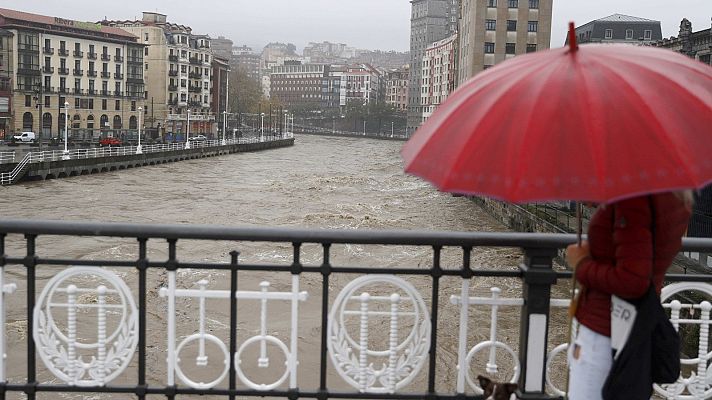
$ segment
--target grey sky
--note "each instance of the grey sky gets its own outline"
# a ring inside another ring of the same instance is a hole
[[[3,0],[1,7],[77,20],[92,21],[100,20],[105,16],[110,19],[127,19],[140,18],[142,11],[148,10],[166,13],[171,21],[191,26],[196,33],[227,36],[237,44],[246,44],[257,49],[272,41],[292,42],[300,49],[310,41],[328,41],[345,43],[359,48],[403,51],[409,49],[410,3],[406,0],[221,0],[123,0],[115,2],[88,0]],[[709,28],[712,15],[712,0],[554,0],[554,9],[551,46],[560,47],[564,43],[567,21],[572,20],[581,25],[591,20],[617,13],[627,14],[661,21],[664,37],[676,36],[683,16],[691,20],[694,31]]]

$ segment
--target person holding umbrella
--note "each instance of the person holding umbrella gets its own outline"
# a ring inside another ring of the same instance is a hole
[[[690,215],[690,191],[712,183],[712,68],[669,50],[642,46],[589,44],[578,48],[574,24],[570,23],[568,47],[517,56],[481,73],[459,86],[401,149],[405,171],[432,182],[440,191],[476,196],[486,196],[509,202],[574,201],[602,204],[590,224],[589,241],[568,248],[568,263],[579,266],[572,281],[580,280],[585,285],[581,308],[575,315],[583,327],[575,345],[570,346],[572,360],[578,364],[572,370],[571,399],[598,399],[612,358],[606,342],[610,327],[612,295],[635,296],[645,292],[646,304],[657,304],[656,318],[667,319],[654,292],[659,292],[665,270],[677,252]],[[641,376],[641,392],[651,390],[653,376]],[[593,372],[585,363],[597,364],[598,377],[582,377]]]
[[[573,400],[596,400],[602,398],[602,389],[613,363],[611,339],[611,295],[626,299],[636,299],[642,297],[649,288],[651,279],[659,296],[665,273],[680,249],[682,239],[687,229],[692,207],[692,191],[679,191],[636,197],[601,205],[590,220],[588,231],[588,241],[567,247],[566,258],[568,265],[574,268],[576,278],[582,287],[576,312],[579,329],[568,355],[570,369],[568,399]]]

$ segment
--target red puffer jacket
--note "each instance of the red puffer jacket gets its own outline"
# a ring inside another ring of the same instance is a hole
[[[576,278],[585,288],[580,300],[576,315],[578,321],[592,330],[603,335],[610,336],[610,321],[611,293],[623,298],[637,298],[642,296],[649,287],[651,268],[654,282],[659,294],[661,289],[665,272],[681,248],[681,239],[686,231],[691,212],[679,198],[671,192],[623,200],[600,208],[591,219],[588,234],[591,256],[581,261],[576,270]],[[655,212],[655,263],[652,259],[651,208],[649,200],[652,196]]]

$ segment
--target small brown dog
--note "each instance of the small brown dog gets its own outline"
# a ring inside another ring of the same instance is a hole
[[[510,400],[518,387],[518,384],[508,383],[502,383],[494,382],[485,376],[479,375],[477,378],[481,387],[484,391],[485,400]]]

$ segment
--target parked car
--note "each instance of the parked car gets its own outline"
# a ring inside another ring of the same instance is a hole
[[[207,137],[201,134],[199,135],[193,136],[188,138],[189,141],[203,141],[207,140]]]
[[[34,143],[35,139],[35,133],[33,132],[23,132],[19,135],[17,135],[13,136],[13,140],[18,141],[30,143]]]
[[[112,137],[106,137],[101,139],[100,139],[99,143],[101,147],[108,146],[121,146],[121,142],[118,138]]]

